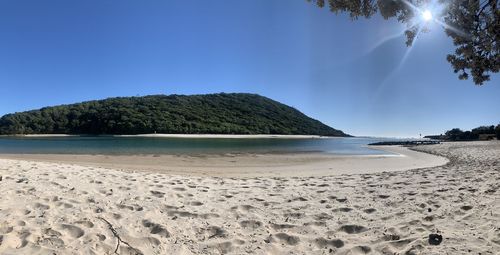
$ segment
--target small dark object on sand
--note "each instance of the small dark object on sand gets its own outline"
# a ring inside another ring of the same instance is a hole
[[[443,238],[442,235],[436,234],[430,234],[429,237],[429,244],[432,245],[438,245],[442,242]]]
[[[430,208],[428,208],[428,212],[432,212],[432,209]]]
[[[21,178],[17,180],[16,183],[20,183],[25,182],[27,183],[28,179],[26,178]]]

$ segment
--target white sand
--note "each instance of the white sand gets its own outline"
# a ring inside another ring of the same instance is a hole
[[[312,176],[294,176],[290,172],[277,177],[207,177],[196,175],[178,175],[149,172],[128,172],[75,164],[5,159],[0,159],[0,195],[0,254],[113,254],[118,240],[115,234],[121,238],[118,254],[333,254],[497,254],[500,249],[500,146],[500,142],[477,142],[473,143],[450,143],[416,148],[448,157],[451,161],[447,165],[415,170],[381,172],[374,167],[374,173],[366,174],[317,175],[312,168],[307,170]],[[430,233],[441,233],[445,240],[438,246],[429,245],[427,240]],[[401,157],[370,158],[383,161]]]

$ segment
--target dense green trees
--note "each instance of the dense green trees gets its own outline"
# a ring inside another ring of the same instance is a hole
[[[456,0],[452,1],[438,0],[433,1],[411,0],[306,0],[315,3],[320,7],[327,6],[333,13],[344,12],[349,13],[352,19],[360,17],[370,17],[378,11],[385,19],[394,18],[408,26],[405,32],[407,39],[407,45],[411,45],[419,32],[424,32],[428,30],[428,22],[420,16],[427,10],[434,13],[433,21],[443,26],[448,36],[451,37],[456,48],[455,52],[447,56],[447,60],[451,63],[455,73],[459,73],[459,79],[466,79],[471,75],[475,83],[480,85],[489,80],[491,73],[497,73],[500,68],[500,48],[499,44],[500,38],[500,12],[498,8],[498,0]]]
[[[489,126],[482,126],[475,128],[471,130],[471,133],[477,136],[484,134],[495,134],[495,126],[493,125]]]
[[[462,131],[461,129],[455,128],[451,130],[450,130],[445,133],[446,137],[447,140],[456,141],[467,141],[480,139],[478,135],[473,133],[470,131]]]
[[[461,138],[464,132],[460,129],[459,128],[455,128],[446,132],[445,135],[448,140],[457,141],[457,140],[461,140]]]
[[[441,137],[441,139],[453,141],[466,141],[477,140],[481,138],[481,136],[483,136],[487,138],[496,135],[499,140],[500,138],[500,124],[496,126],[496,129],[494,125],[490,126],[482,126],[475,128],[470,131],[463,131],[459,128],[455,128],[450,130],[445,133],[445,136]]]
[[[304,134],[334,136],[346,136],[343,132],[332,128],[316,120],[310,118],[293,108],[259,95],[238,93],[230,94],[218,94],[186,96],[179,95],[112,98],[104,100],[92,101],[69,105],[42,108],[42,109],[6,115],[0,118],[0,134],[133,134],[156,133],[209,134]]]

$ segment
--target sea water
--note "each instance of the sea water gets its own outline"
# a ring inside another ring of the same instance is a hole
[[[381,138],[310,138],[304,139],[290,138],[175,138],[153,137],[127,137],[105,136],[67,136],[63,137],[0,137],[0,154],[93,154],[116,155],[151,154],[207,154],[246,153],[282,153],[305,152],[318,152],[345,155],[381,155],[390,153],[380,150],[368,148],[366,144],[388,140]]]

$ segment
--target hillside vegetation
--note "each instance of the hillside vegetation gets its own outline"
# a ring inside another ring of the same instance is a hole
[[[23,134],[90,134],[94,135],[115,134],[134,134],[159,133],[182,134],[280,134],[338,136],[347,136],[343,132],[332,128],[303,114],[296,109],[259,95],[238,93],[228,94],[193,95],[189,96],[181,95],[159,95],[139,97],[123,97],[50,107],[18,113],[8,114],[0,118],[0,134],[4,135]]]

